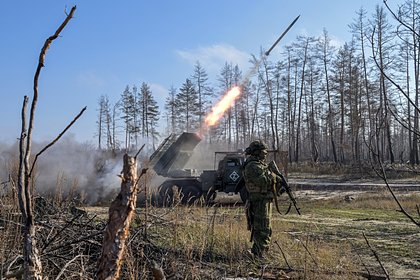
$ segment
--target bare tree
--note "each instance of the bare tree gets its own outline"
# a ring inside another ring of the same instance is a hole
[[[349,26],[354,36],[356,43],[360,49],[360,58],[362,62],[363,81],[363,85],[364,91],[366,98],[366,105],[368,120],[363,126],[363,129],[369,131],[374,129],[375,123],[373,112],[374,109],[373,106],[374,103],[371,96],[371,90],[370,83],[368,75],[368,63],[366,55],[366,44],[365,46],[367,28],[365,22],[366,15],[366,11],[361,7],[357,14],[357,19]]]
[[[386,69],[390,67],[390,55],[393,47],[392,40],[393,36],[390,32],[391,27],[387,20],[386,15],[383,8],[379,6],[376,6],[376,11],[372,25],[372,50],[376,52],[380,69]],[[383,126],[384,130],[380,135],[378,149],[380,149],[382,157],[385,157],[385,151],[387,151],[389,160],[393,163],[395,161],[391,139],[390,120],[388,105],[389,107],[390,97],[388,91],[388,86],[382,71],[380,72],[379,81],[380,98],[379,111],[379,120],[381,123],[384,118]]]
[[[302,101],[305,94],[305,81],[306,69],[308,60],[310,44],[315,40],[311,37],[298,37],[296,44],[296,47],[299,48],[298,50],[301,61],[300,76],[300,92],[298,105],[297,112],[296,135],[295,144],[295,161],[298,162],[299,160],[299,155],[301,136],[301,132],[302,110]]]
[[[34,214],[32,201],[33,187],[31,183],[31,171],[33,167],[30,163],[32,140],[32,135],[34,124],[35,111],[38,99],[38,81],[41,70],[44,66],[46,53],[52,42],[59,37],[60,33],[71,19],[76,9],[75,5],[66,18],[53,35],[46,39],[40,53],[38,64],[34,78],[33,93],[33,98],[30,111],[29,123],[26,122],[26,110],[28,99],[25,95],[22,112],[22,127],[20,141],[20,156],[18,180],[19,204],[22,215],[23,225],[23,257],[24,261],[23,268],[23,279],[42,279],[42,265],[40,257],[38,253],[37,242],[35,234],[36,230],[34,222]]]
[[[176,111],[177,106],[176,101],[176,90],[172,85],[169,90],[168,95],[166,98],[164,107],[166,111],[167,121],[167,133],[172,134],[170,133],[175,133],[177,130],[177,124],[176,120],[177,116]]]
[[[406,46],[407,58],[410,56],[412,60],[412,67],[414,87],[414,103],[413,110],[414,115],[411,119],[411,111],[409,105],[413,102],[408,102],[408,115],[410,122],[408,123],[411,142],[410,147],[410,164],[420,164],[418,141],[419,139],[419,110],[417,109],[419,106],[420,84],[420,36],[419,31],[420,21],[419,17],[420,11],[420,4],[418,0],[407,0],[404,4],[398,7],[398,13],[396,13],[388,6],[387,1],[383,1],[385,5],[399,25],[397,29],[397,33]],[[410,88],[409,83],[409,79],[408,60],[407,62],[407,81],[406,94],[410,100],[411,99],[409,91]]]
[[[98,119],[97,123],[98,127],[98,148],[102,150],[102,141],[104,137],[106,139],[107,149],[111,149],[111,147],[115,145],[112,144],[113,140],[111,128],[112,127],[111,112],[110,106],[109,99],[107,95],[101,95],[98,102],[99,107],[98,110]]]
[[[158,135],[157,128],[156,128],[158,120],[159,112],[159,107],[153,96],[152,91],[147,83],[143,82],[141,86],[139,102],[138,103],[139,111],[141,114],[142,130],[142,134],[147,140],[151,140],[153,147]]]
[[[420,228],[420,222],[414,218],[414,216],[407,212],[399,201],[389,184],[383,161],[382,151],[379,150],[378,147],[372,144],[375,140],[380,138],[383,130],[387,125],[387,118],[378,118],[376,128],[375,130],[371,130],[368,138],[365,142],[369,152],[368,157],[372,168],[380,178],[384,181],[389,192],[398,206],[400,212],[416,225]],[[420,112],[416,102],[411,99],[408,93],[409,87],[408,81],[406,91],[401,87],[397,81],[392,75],[392,68],[381,59],[381,49],[378,45],[382,42],[379,34],[381,30],[376,31],[376,26],[371,33],[370,42],[372,46],[372,50],[373,60],[377,68],[380,72],[381,82],[382,87],[386,79],[407,101],[407,104],[411,105],[415,111]],[[385,109],[390,112],[396,121],[403,127],[410,130],[418,137],[418,132],[414,128],[413,130],[410,122],[400,118],[396,113],[395,106],[390,100],[389,96],[385,94],[383,96],[384,91],[380,91],[380,96],[386,99],[387,102],[384,102]],[[413,36],[418,37],[417,33],[411,29],[411,26],[406,23],[400,18],[395,15],[390,8],[386,5],[393,15],[395,19],[411,32],[413,32]],[[382,18],[383,11],[377,8],[376,23],[379,21],[378,17]],[[417,204],[417,213],[420,218],[419,206]],[[407,57],[405,61],[407,68]],[[391,90],[389,86],[387,90]]]
[[[263,88],[263,92],[266,100],[264,104],[266,109],[268,107],[267,116],[269,124],[269,129],[265,130],[272,133],[271,134],[267,134],[266,138],[270,139],[269,144],[271,141],[271,147],[273,150],[277,149],[278,145],[276,142],[276,135],[277,133],[275,125],[277,122],[276,115],[277,117],[277,109],[274,105],[278,102],[274,100],[273,91],[273,85],[275,82],[273,79],[274,74],[272,73],[274,69],[273,65],[267,60],[267,57],[261,55],[262,59],[261,64],[261,68],[258,74],[259,80]]]
[[[220,72],[218,79],[220,91],[220,96],[222,96],[228,92],[234,85],[233,74],[233,67],[232,63],[225,63]],[[226,117],[223,117],[219,124],[223,127],[223,134],[224,138],[228,145],[228,147],[231,147],[232,141],[232,137],[233,123],[232,121],[233,117],[231,107],[226,112]]]
[[[210,101],[209,99],[214,95],[212,89],[208,83],[208,75],[206,71],[200,63],[201,62],[197,61],[194,67],[194,73],[191,79],[195,86],[198,97],[198,117],[199,129],[201,132],[203,123],[203,118],[205,114],[208,109],[208,106]]]
[[[317,162],[320,156],[318,146],[318,125],[316,121],[316,118],[319,106],[317,105],[318,101],[317,91],[320,72],[316,64],[317,60],[315,56],[311,56],[308,62],[308,69],[307,82],[308,94],[305,95],[305,103],[307,124],[308,138],[310,141],[310,149],[311,157],[313,162]]]
[[[334,136],[335,132],[334,123],[334,113],[331,95],[330,80],[329,73],[329,69],[331,61],[332,54],[334,50],[330,43],[331,39],[329,38],[328,33],[326,29],[324,29],[323,34],[319,41],[318,46],[320,50],[320,54],[323,66],[324,77],[325,81],[325,89],[327,100],[328,107],[327,118],[327,122],[329,130],[329,136],[334,162],[337,163],[338,161],[335,140]]]
[[[125,138],[125,149],[127,150],[130,148],[131,138],[134,126],[134,118],[133,113],[135,110],[136,105],[135,98],[132,91],[130,91],[130,89],[128,85],[127,85],[121,96],[121,99],[119,103],[122,114],[121,118],[122,118],[124,122]]]

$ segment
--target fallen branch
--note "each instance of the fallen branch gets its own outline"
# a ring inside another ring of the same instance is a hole
[[[347,240],[354,249],[360,261],[367,272],[368,277],[369,276],[371,275],[370,271],[366,265],[363,261],[362,258],[356,248],[348,238],[347,239]]]
[[[51,248],[46,254],[50,254],[55,251],[59,250],[63,250],[65,248],[75,244],[80,243],[84,241],[87,241],[93,237],[94,237],[98,236],[102,234],[101,232],[97,232],[77,239],[68,241],[67,243],[59,244],[55,247]]]
[[[277,245],[282,255],[284,260],[285,260],[286,265],[288,266],[289,270],[292,270],[291,266],[290,266],[284,253],[279,244],[277,240],[273,243],[275,243]]]
[[[259,279],[265,279],[263,278],[265,271],[265,270],[267,267],[267,265],[263,265],[261,269],[261,273]]]
[[[61,270],[60,272],[55,279],[56,280],[58,280],[65,271],[69,265],[77,259],[77,258],[82,257],[82,255],[78,255],[76,256],[64,265],[64,266]]]
[[[79,218],[80,218],[81,215],[77,216],[76,215],[73,219],[66,223],[66,225],[61,228],[63,229],[60,230],[51,238],[45,243],[41,250],[41,253],[58,237],[63,231],[71,225],[72,225],[75,220]]]
[[[319,267],[315,259],[307,247],[300,239],[295,239],[300,242],[308,254],[309,254],[313,261],[317,268],[318,267]]]
[[[371,246],[369,243],[369,242],[364,232],[363,231],[363,236],[369,248],[373,254],[379,264],[381,268],[385,274],[387,278],[386,279],[390,280],[390,279],[389,275],[387,271],[380,260],[380,259],[376,252]]]
[[[7,279],[21,279],[22,276],[24,272],[23,268],[21,268],[18,270],[13,272],[9,272],[5,273],[4,278]]]
[[[12,266],[20,259],[22,259],[22,255],[18,255],[11,261],[7,267],[6,274],[5,272],[4,277],[5,279],[14,278],[20,278],[23,274],[23,267],[22,267],[15,271],[11,272]]]

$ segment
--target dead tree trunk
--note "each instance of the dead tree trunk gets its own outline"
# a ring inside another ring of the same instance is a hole
[[[123,160],[123,168],[121,176],[122,181],[120,193],[118,195],[112,203],[109,209],[109,218],[107,226],[105,230],[104,235],[101,258],[100,257],[97,275],[97,280],[106,279],[118,279],[125,247],[125,242],[128,236],[131,220],[135,209],[135,205],[137,197],[137,170],[136,157],[131,157],[125,154]]]
[[[20,155],[18,181],[18,192],[19,204],[22,215],[23,229],[22,228],[23,238],[23,279],[42,279],[42,265],[40,257],[38,253],[35,234],[36,230],[34,220],[34,214],[32,202],[33,185],[31,185],[30,163],[32,139],[32,134],[34,123],[35,112],[38,99],[38,79],[45,60],[46,53],[53,40],[55,40],[73,16],[76,7],[73,7],[62,24],[58,28],[55,33],[46,40],[40,54],[37,68],[35,74],[33,87],[34,93],[30,113],[29,123],[27,125],[26,116],[26,110],[29,97],[25,96],[22,112],[22,125],[20,141]]]
[[[22,234],[23,232],[23,257],[24,261],[23,266],[23,279],[42,279],[42,265],[39,256],[36,244],[34,223],[32,201],[32,193],[29,184],[29,180],[27,164],[28,164],[25,156],[27,149],[26,140],[27,136],[26,125],[26,112],[28,99],[25,95],[22,110],[22,127],[20,141],[20,159],[19,164],[18,187],[18,192],[19,204],[22,215],[23,227]]]

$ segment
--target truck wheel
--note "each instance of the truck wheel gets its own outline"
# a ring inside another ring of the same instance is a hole
[[[205,201],[207,205],[208,205],[214,202],[215,199],[217,194],[214,188],[212,186],[207,192],[205,195]]]
[[[172,184],[167,183],[163,183],[159,188],[159,203],[163,206],[172,206],[174,203],[174,188],[175,186],[171,183]]]
[[[202,194],[202,192],[200,188],[194,185],[188,185],[186,186],[178,187],[180,192],[181,198],[181,202],[184,204],[193,204],[196,200],[200,198]]]
[[[243,203],[245,203],[249,196],[249,194],[245,187],[243,187],[242,189],[241,187],[240,193],[239,191],[240,197]]]

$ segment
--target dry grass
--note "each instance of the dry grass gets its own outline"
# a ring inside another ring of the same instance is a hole
[[[332,279],[336,276],[342,279],[358,279],[353,273],[356,269],[349,245],[343,246],[339,243],[327,242],[312,237],[310,225],[299,225],[298,229],[288,223],[274,218],[273,227],[273,244],[268,258],[263,262],[249,258],[245,251],[250,248],[249,233],[246,229],[246,220],[241,207],[220,205],[207,208],[192,206],[188,207],[180,206],[173,208],[152,208],[149,216],[158,217],[166,217],[163,223],[152,223],[148,230],[148,237],[156,247],[156,252],[164,252],[161,257],[163,267],[169,275],[178,275],[179,279],[219,279],[223,276],[235,277],[258,276],[263,273],[274,278],[287,272],[294,277],[303,277],[307,279]],[[144,225],[144,220],[139,223]]]
[[[20,234],[21,226],[20,216],[20,212],[17,206],[17,201],[11,197],[5,196],[7,197],[1,197],[0,200],[1,207],[0,208],[0,258],[1,266],[0,279],[3,279],[3,272],[7,270],[8,266],[12,267],[16,261],[18,264],[21,259],[20,255],[21,255],[20,251],[22,242],[22,239]]]
[[[370,164],[366,163],[361,163],[350,165],[343,165],[332,162],[319,162],[315,163],[311,162],[302,162],[297,164],[295,163],[288,165],[288,174],[298,178],[309,178],[322,179],[324,176],[330,180],[342,181],[343,180],[353,180],[364,179],[376,181],[380,181],[383,183],[373,170]],[[395,164],[385,163],[384,166],[388,180],[402,180],[418,182],[420,178],[420,166],[413,166],[405,164]]]
[[[348,202],[341,198],[334,197],[336,198],[314,201],[305,201],[305,207],[308,208],[315,207],[320,209],[325,208],[348,209],[348,210],[359,209],[365,209],[366,211],[385,210],[395,211],[396,213],[393,214],[387,213],[391,219],[395,219],[398,216],[405,217],[395,210],[399,209],[397,204],[395,201],[387,191],[379,191],[379,192],[368,194],[363,193],[352,196],[352,200]],[[417,207],[420,203],[420,193],[404,193],[400,192],[396,194],[399,201],[407,211],[416,216]]]
[[[203,206],[200,201],[190,206],[176,204],[172,207],[157,207],[139,208],[130,233],[123,269],[123,279],[151,279],[151,268],[155,263],[163,269],[168,279],[210,279],[257,277],[264,275],[264,279],[316,279],[363,279],[362,273],[382,274],[362,238],[362,231],[366,234],[379,253],[392,276],[396,278],[402,275],[408,275],[406,279],[415,279],[415,270],[420,268],[416,261],[416,254],[419,241],[418,229],[407,221],[401,214],[395,211],[395,203],[389,198],[387,193],[378,193],[370,196],[358,197],[349,203],[336,199],[313,201],[300,200],[302,216],[292,214],[285,216],[273,214],[273,229],[272,244],[268,258],[262,262],[250,258],[246,252],[251,246],[244,213],[242,206],[233,204],[217,204],[210,207]],[[43,255],[44,276],[55,279],[62,270],[61,279],[93,279],[97,260],[100,250],[101,236],[96,236],[83,244],[67,248],[65,252],[58,250]],[[2,263],[0,278],[4,278],[7,268],[11,271],[21,264],[20,216],[15,198],[10,196],[1,198],[0,219],[0,259]],[[64,196],[55,195],[49,202],[60,209],[52,213],[45,214],[42,219],[38,219],[38,238],[43,245],[63,228],[69,218],[67,211],[71,202],[66,200]],[[88,214],[85,220],[80,220],[80,230],[87,231],[86,222],[99,233],[107,217],[107,207],[82,207]],[[401,197],[401,201],[409,211],[414,211],[420,202],[420,195],[407,195]],[[49,248],[54,248],[63,239],[57,238],[57,244],[53,242]],[[62,271],[64,266],[79,255],[66,269]],[[64,260],[52,262],[57,256]],[[82,237],[87,232],[79,232]]]

